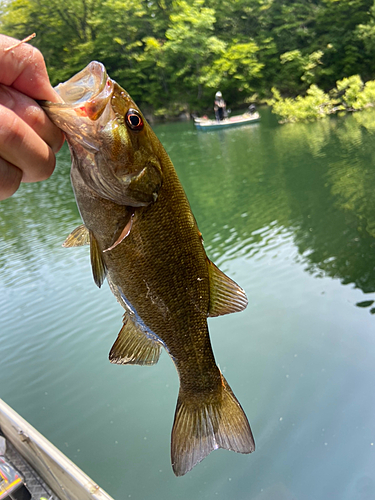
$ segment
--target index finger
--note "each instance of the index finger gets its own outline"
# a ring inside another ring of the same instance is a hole
[[[0,76],[0,83],[10,86],[34,99],[56,101],[60,100],[50,84],[43,56],[38,49],[26,43],[17,46],[8,51],[3,50],[17,44],[18,40],[4,35],[0,35],[0,65],[1,69]]]

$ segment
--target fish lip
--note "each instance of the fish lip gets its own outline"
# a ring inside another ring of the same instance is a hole
[[[61,102],[38,101],[41,106],[55,125],[65,132],[68,142],[77,142],[91,153],[99,152],[101,146],[100,131],[106,127],[114,118],[111,103],[115,82],[109,78],[103,64],[93,60],[85,68],[65,82],[59,84],[55,88]]]
[[[62,101],[57,103],[47,102],[42,102],[41,105],[51,111],[56,110],[74,110],[78,116],[87,117],[94,121],[100,117],[109,101],[113,93],[114,83],[108,76],[105,68],[103,64],[97,61],[92,61],[82,70],[65,82],[59,84],[54,88]]]

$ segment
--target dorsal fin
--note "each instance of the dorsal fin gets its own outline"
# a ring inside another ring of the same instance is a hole
[[[106,276],[107,270],[103,259],[103,255],[93,234],[90,230],[89,232],[90,240],[90,251],[91,263],[93,275],[94,280],[97,286],[100,288],[104,281]]]
[[[89,235],[89,231],[84,224],[82,224],[73,230],[69,235],[64,242],[62,246],[66,248],[83,246],[84,245],[89,244],[90,240]]]
[[[249,302],[243,289],[227,276],[214,264],[207,258],[210,281],[210,299],[209,312],[208,316],[213,317],[244,310]]]
[[[160,356],[160,344],[147,336],[140,326],[136,323],[131,315],[125,312],[123,326],[120,331],[116,340],[110,352],[109,357],[110,362],[116,364],[127,364],[150,365],[156,364]]]

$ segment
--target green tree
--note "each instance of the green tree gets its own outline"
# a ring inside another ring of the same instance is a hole
[[[282,94],[290,96],[305,94],[313,83],[326,92],[335,86],[336,81],[358,74],[364,82],[375,79],[375,0],[65,0],[63,4],[57,0],[0,0],[0,28],[3,33],[22,38],[35,31],[38,37],[32,41],[42,52],[53,84],[67,79],[95,58],[104,63],[110,75],[125,87],[141,106],[145,106],[148,111],[162,115],[178,114],[183,109],[202,111],[212,107],[213,91],[221,88],[230,107],[243,104],[255,93],[262,97],[271,95],[271,87],[277,87]]]
[[[363,44],[364,50],[364,57],[369,63],[363,69],[361,73],[365,79],[373,78],[374,74],[373,73],[374,69],[373,65],[375,58],[375,1],[370,10],[368,19],[366,23],[357,25],[355,30],[355,34],[359,43]]]
[[[256,43],[252,41],[245,43],[238,43],[235,42],[225,48],[217,59],[215,59],[211,65],[204,68],[204,75],[200,80],[209,88],[216,89],[220,88],[224,92],[227,99],[234,101],[242,91],[246,95],[250,95],[256,91],[259,86],[259,81],[263,64],[258,60],[257,55],[259,49]]]
[[[2,17],[2,31],[18,38],[22,38],[34,31],[38,34],[34,44],[42,51],[47,63],[50,76],[53,83],[63,80],[80,69],[91,60],[91,55],[101,20],[98,11],[100,4],[97,0],[67,0],[62,4],[56,0],[45,1],[41,0],[15,0],[8,4]]]
[[[324,67],[321,72],[318,84],[325,89],[332,88],[336,80],[356,74],[366,73],[365,77],[371,77],[368,72],[369,62],[364,49],[364,42],[358,37],[357,26],[361,24],[367,24],[370,18],[370,10],[373,0],[322,0],[318,9],[315,21],[315,39],[311,46],[316,50],[324,50],[322,61]]]
[[[316,83],[318,74],[320,70],[321,60],[323,53],[322,51],[317,51],[303,56],[300,50],[297,49],[280,55],[281,69],[277,79],[277,85],[280,90],[294,95],[305,91],[311,84]]]
[[[273,112],[280,117],[281,122],[286,122],[309,121],[323,118],[332,112],[333,105],[330,101],[329,96],[315,85],[311,85],[307,92],[305,97],[298,96],[296,99],[288,98],[283,99],[277,89],[272,89],[273,93],[273,98],[270,102],[273,108]]]
[[[171,77],[171,83],[174,89],[174,96],[181,104],[188,103],[195,105],[204,98],[205,70],[213,61],[217,55],[222,54],[225,48],[225,43],[217,38],[214,34],[215,13],[213,9],[204,7],[204,0],[193,0],[190,5],[186,0],[176,0],[174,4],[173,11],[170,16],[170,24],[165,34],[166,39],[164,50],[167,63],[173,70]]]

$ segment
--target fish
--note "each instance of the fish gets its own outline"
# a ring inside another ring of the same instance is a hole
[[[255,451],[255,443],[247,417],[215,361],[208,330],[207,318],[244,310],[248,303],[244,290],[216,266],[206,255],[202,237],[185,193],[170,158],[140,110],[128,93],[107,75],[106,69],[102,63],[93,60],[88,66],[68,80],[54,87],[62,102],[40,102],[49,117],[65,134],[72,157],[71,180],[76,200],[83,223],[69,235],[63,246],[76,247],[89,244],[93,278],[99,288],[107,278],[110,289],[124,310],[122,327],[109,353],[109,362],[117,364],[153,365],[158,361],[162,347],[166,350],[177,368],[180,384],[171,437],[171,463],[176,476],[183,476],[215,449],[222,448],[245,454]]]

